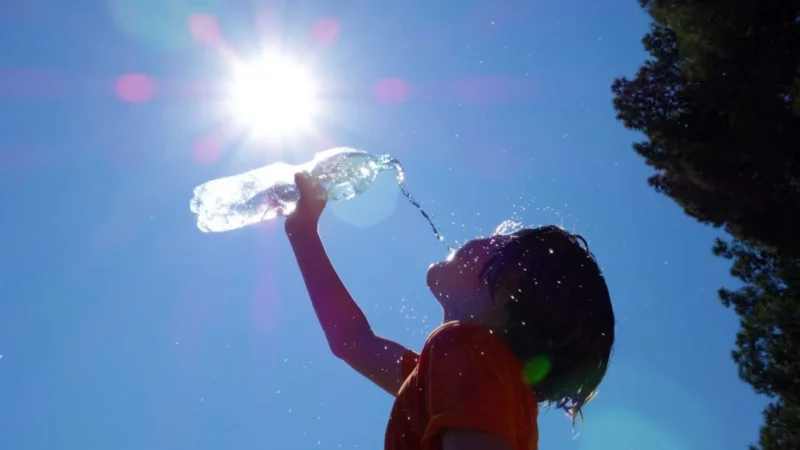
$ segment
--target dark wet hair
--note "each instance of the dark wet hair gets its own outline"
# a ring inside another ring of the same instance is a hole
[[[584,238],[555,226],[521,230],[511,235],[510,240],[496,251],[481,273],[491,290],[494,299],[503,294],[510,297],[506,304],[508,321],[503,328],[503,336],[511,350],[523,364],[526,379],[531,386],[539,402],[563,409],[575,420],[582,417],[582,408],[593,396],[607,369],[614,341],[615,319],[608,290],[603,276]]]

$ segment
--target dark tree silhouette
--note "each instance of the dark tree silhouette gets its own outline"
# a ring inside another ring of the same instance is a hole
[[[742,379],[772,400],[766,409],[758,447],[766,450],[800,449],[800,0],[639,0],[654,21],[642,43],[651,56],[632,79],[615,79],[612,88],[617,116],[627,128],[642,132],[647,138],[633,147],[655,171],[648,183],[677,202],[687,214],[704,223],[723,228],[731,237],[729,241],[717,240],[713,252],[734,262],[730,273],[744,282],[739,290],[720,289],[719,295],[724,305],[735,309],[741,324],[733,356]]]

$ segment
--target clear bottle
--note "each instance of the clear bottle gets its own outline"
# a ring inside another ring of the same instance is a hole
[[[291,165],[283,163],[276,163],[233,176],[213,180],[197,186],[193,191],[194,196],[190,203],[190,210],[197,215],[197,227],[204,232],[220,232],[232,230],[275,218],[288,215],[294,210],[299,199],[299,192],[294,182],[294,174],[305,170],[319,180],[326,192],[328,200],[334,201],[351,199],[367,190],[381,172],[391,169],[396,169],[398,182],[403,190],[404,174],[400,163],[389,155],[375,155],[348,147],[340,147],[317,153],[312,161],[301,165]]]

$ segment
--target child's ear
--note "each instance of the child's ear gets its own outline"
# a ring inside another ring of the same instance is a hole
[[[502,300],[507,299],[513,294],[508,288],[508,283],[499,283],[492,291],[492,296],[494,301],[498,301]]]
[[[505,283],[501,283],[491,292],[492,298],[492,304],[505,309],[505,306],[510,302],[521,301],[521,293],[516,289],[508,288],[514,284]]]
[[[520,291],[520,287],[525,277],[530,275],[521,267],[513,266],[505,269],[494,287],[493,292],[495,298],[509,298],[512,296],[518,300],[525,293]]]

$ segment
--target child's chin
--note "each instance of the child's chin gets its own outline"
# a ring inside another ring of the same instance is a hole
[[[443,261],[432,263],[428,268],[426,275],[426,279],[428,287],[433,291],[437,290],[437,286],[440,289],[447,278],[447,262]]]

